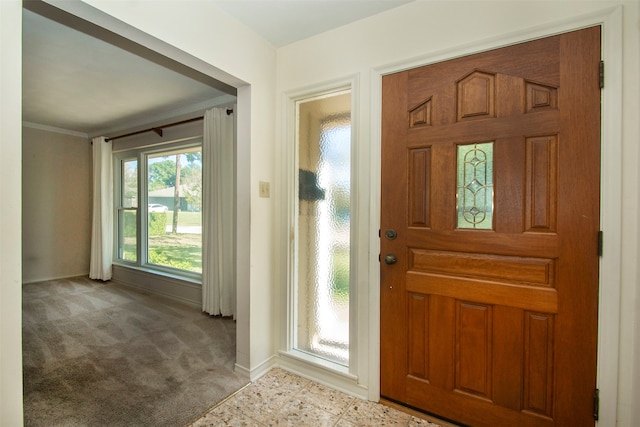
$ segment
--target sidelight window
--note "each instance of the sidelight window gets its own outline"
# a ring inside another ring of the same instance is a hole
[[[312,356],[345,366],[349,365],[351,269],[351,92],[342,91],[319,97],[296,101],[297,141],[297,205],[295,261],[297,272],[295,279],[294,323],[295,327],[293,348]]]

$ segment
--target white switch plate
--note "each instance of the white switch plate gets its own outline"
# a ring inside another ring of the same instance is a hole
[[[270,196],[270,183],[268,182],[260,181],[259,184],[259,197],[265,198],[269,198]]]

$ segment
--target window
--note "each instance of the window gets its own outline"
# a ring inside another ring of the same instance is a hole
[[[296,134],[297,188],[296,244],[294,254],[294,263],[297,271],[294,277],[294,349],[317,358],[348,367],[350,356],[351,228],[351,91],[342,91],[319,97],[302,99],[296,102],[296,114],[297,130]]]
[[[464,229],[482,229],[489,230],[493,228],[493,142],[462,145],[458,145],[457,152],[457,191],[456,195],[457,203],[457,228]]]
[[[120,176],[121,190],[120,203],[116,205],[118,209],[117,224],[118,222],[118,258],[130,262],[137,262],[137,252],[138,206],[138,163],[137,159],[125,159],[121,161],[121,172]]]
[[[142,267],[194,278],[201,278],[202,266],[202,158],[201,142],[166,145],[161,149],[143,149],[116,154],[115,162],[116,192],[116,262],[126,265]]]

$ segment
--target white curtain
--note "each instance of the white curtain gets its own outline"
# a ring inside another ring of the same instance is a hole
[[[202,310],[212,315],[236,316],[235,239],[235,157],[234,153],[235,141],[235,114],[227,114],[226,108],[214,108],[206,111],[204,116],[203,161],[203,260],[202,286],[203,290]]]
[[[112,163],[112,144],[106,141],[104,137],[100,137],[92,139],[93,157],[93,208],[92,227],[90,269],[89,278],[106,281],[111,279],[112,275],[113,231],[113,194]]]

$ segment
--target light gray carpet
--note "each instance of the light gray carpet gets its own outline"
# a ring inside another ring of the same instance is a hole
[[[23,346],[25,426],[184,426],[203,414],[211,407],[246,384],[247,379],[234,373],[235,351],[235,322],[231,319],[207,316],[198,309],[158,297],[143,294],[127,288],[82,278],[77,278],[23,285]]]

